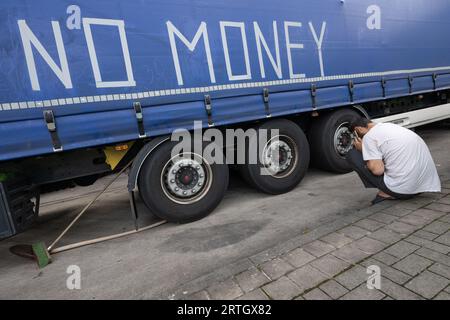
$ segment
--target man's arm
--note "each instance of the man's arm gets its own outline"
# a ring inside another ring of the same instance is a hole
[[[373,175],[377,176],[381,176],[384,174],[385,170],[384,162],[380,159],[377,159],[373,160],[369,160],[365,163],[370,172],[371,171]],[[354,141],[353,144],[356,150],[362,152],[363,146],[363,142],[361,138],[357,136]]]
[[[381,176],[384,174],[385,170],[384,162],[381,160],[370,160],[368,161],[367,162],[367,168],[371,171],[373,175],[377,176]]]

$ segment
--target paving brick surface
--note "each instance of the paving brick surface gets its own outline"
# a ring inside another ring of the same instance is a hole
[[[450,245],[450,231],[447,231],[446,233],[439,237],[434,240],[436,242],[446,245],[448,248]]]
[[[369,259],[365,261],[364,261],[360,264],[364,266],[364,267],[368,267],[372,265],[375,265],[381,268],[381,275],[385,277],[398,284],[404,285],[407,281],[409,281],[412,277],[406,273],[394,268],[384,264],[374,259]]]
[[[268,261],[261,265],[262,270],[269,278],[273,280],[277,279],[294,269],[295,268],[283,260],[279,258],[277,258],[272,260]]]
[[[383,251],[374,255],[373,258],[389,266],[399,261],[400,259],[391,255],[390,254]]]
[[[388,228],[382,228],[368,235],[368,237],[381,241],[388,244],[392,244],[397,242],[403,238],[404,236]]]
[[[386,244],[382,242],[368,237],[365,237],[360,239],[355,242],[356,247],[367,253],[372,254],[376,253],[380,251],[386,247]]]
[[[401,235],[407,235],[419,229],[419,227],[412,225],[400,221],[396,221],[386,226],[389,229],[400,234]]]
[[[187,300],[209,300],[210,298],[209,294],[204,290],[201,291],[196,293],[195,293],[187,297]]]
[[[450,197],[448,196],[441,198],[436,202],[441,203],[445,204],[450,205]]]
[[[428,299],[430,299],[437,295],[440,292],[449,285],[450,281],[443,277],[435,274],[428,271],[425,271],[418,276],[414,278],[406,284],[406,288]]]
[[[301,290],[296,284],[286,277],[281,277],[281,278],[262,287],[262,289],[271,299],[278,300],[289,300],[301,294],[302,292]]]
[[[430,271],[437,274],[442,276],[448,279],[450,279],[450,266],[447,266],[439,263],[435,263],[429,268],[429,272]]]
[[[304,291],[313,288],[322,282],[323,282],[329,278],[327,275],[309,265],[300,268],[294,271],[287,276],[293,281]]]
[[[425,208],[421,208],[421,209],[414,211],[412,214],[416,216],[421,216],[419,217],[425,218],[430,222],[431,222],[445,215],[445,213],[438,211],[432,210]]]
[[[335,276],[349,267],[350,267],[350,263],[349,263],[334,256],[330,254],[328,254],[312,262],[311,263],[312,266],[322,272],[331,277]]]
[[[450,294],[446,292],[442,292],[440,293],[434,298],[432,299],[435,300],[442,300],[449,301],[450,299]]]
[[[380,290],[386,294],[390,297],[396,300],[422,300],[423,298],[411,291],[402,286],[395,283],[386,278],[383,277],[381,281],[381,286]]]
[[[342,273],[335,278],[335,280],[346,288],[350,290],[352,290],[359,286],[362,282],[363,283],[367,281],[367,274],[366,269],[360,266],[355,266],[350,269]]]
[[[370,234],[370,232],[362,228],[355,226],[351,225],[338,231],[340,233],[350,238],[355,239],[353,240],[359,239],[369,234]]]
[[[372,232],[377,230],[384,226],[385,226],[385,224],[371,219],[365,219],[358,221],[355,225],[362,228]]]
[[[390,201],[356,212],[354,217],[346,218],[347,224],[333,222],[327,233],[319,232],[311,232],[307,241],[291,241],[266,250],[247,258],[253,266],[236,274],[230,279],[211,283],[202,289],[189,290],[189,283],[183,288],[184,292],[197,292],[187,297],[189,299],[230,299],[253,300],[278,299],[317,300],[333,299],[354,300],[416,300],[423,299],[450,300],[450,181],[445,182],[449,187],[440,194],[427,194],[405,201]],[[369,266],[379,266],[381,283],[380,289],[369,290],[366,283],[370,274],[366,271]],[[225,278],[217,273],[217,279]],[[215,279],[211,274],[207,279]]]
[[[258,288],[267,283],[271,280],[262,272],[256,268],[251,269],[243,272],[235,276],[236,281],[244,292],[248,292],[252,291],[257,288]]]
[[[443,222],[448,223],[450,224],[450,214],[447,214],[447,215],[440,218],[439,221]]]
[[[340,248],[352,242],[354,240],[350,238],[345,236],[345,235],[337,233],[332,233],[322,238],[321,239],[321,240],[332,245],[337,248]]]
[[[401,222],[405,222],[404,223],[420,227],[424,227],[425,226],[430,222],[430,218],[413,214],[410,214],[398,220]]]
[[[363,284],[348,293],[341,298],[339,299],[344,300],[379,300],[383,299],[386,295],[382,292],[376,289],[370,290],[367,288],[366,284]]]
[[[298,248],[282,256],[283,259],[288,262],[292,265],[296,267],[300,267],[310,262],[316,258],[312,255],[304,250],[300,248]]]
[[[414,211],[409,209],[398,207],[399,206],[394,206],[383,210],[384,213],[396,216],[398,217],[402,217],[413,212]]]
[[[397,219],[399,218],[397,216],[384,213],[377,213],[371,216],[370,215],[370,219],[377,221],[384,224],[388,224],[391,223]]]
[[[427,231],[435,234],[440,235],[450,230],[450,223],[448,223],[441,221],[435,221],[430,224],[423,229],[425,231]]]
[[[411,254],[400,261],[394,264],[393,267],[410,275],[414,276],[418,274],[424,270],[428,267],[434,263],[430,260],[415,254]]]
[[[238,284],[231,279],[225,281],[224,282],[218,283],[208,288],[207,290],[211,298],[215,300],[231,300],[237,298],[243,294],[243,293]]]
[[[333,299],[337,299],[341,297],[350,291],[336,281],[334,280],[329,280],[320,286],[320,289]]]
[[[331,253],[335,256],[341,259],[353,264],[371,255],[367,253],[358,248],[357,246],[353,244],[349,244]]]
[[[450,213],[450,204],[437,203],[433,203],[429,205],[425,208],[430,209],[436,211],[447,213]]]
[[[439,252],[443,254],[448,254],[450,251],[450,247],[437,242],[438,241],[432,241],[417,237],[413,235],[405,239],[405,241],[412,243],[421,247],[423,247]]]
[[[303,298],[306,300],[331,300],[331,298],[325,293],[321,290],[317,288],[316,288],[303,295]]]
[[[426,248],[421,248],[415,252],[417,254],[427,258],[433,261],[441,263],[445,265],[450,266],[450,257],[446,255],[440,253]]]
[[[422,229],[417,231],[412,235],[418,236],[417,237],[432,241],[432,240],[436,239],[439,235]]]
[[[415,251],[421,247],[419,246],[405,241],[401,241],[385,250],[385,252],[391,255],[399,258],[403,258],[407,256]]]
[[[238,300],[269,300],[269,298],[261,289],[257,289],[255,290],[250,292],[238,298]]]
[[[309,243],[304,246],[303,245],[303,250],[307,251],[307,252],[316,257],[319,257],[324,255],[335,250],[335,249],[336,248],[329,244],[319,240]]]

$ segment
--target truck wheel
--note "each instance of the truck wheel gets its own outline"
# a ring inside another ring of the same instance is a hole
[[[229,174],[227,164],[210,164],[199,155],[192,153],[184,153],[171,158],[171,151],[177,142],[166,142],[155,150],[150,155],[143,164],[138,179],[139,192],[144,202],[151,212],[162,219],[172,222],[185,223],[201,219],[209,214],[216,208],[223,198],[228,186]]]
[[[25,177],[18,175],[2,183],[3,186],[0,190],[3,189],[6,199],[6,205],[11,215],[12,221],[16,232],[19,233],[28,229],[36,221],[39,212],[40,194],[39,189],[31,184]]]
[[[92,185],[98,180],[99,176],[100,175],[89,175],[91,176],[86,176],[77,178],[73,180],[76,185],[82,187],[87,187]]]
[[[348,109],[343,109],[338,111],[326,114],[314,121],[308,134],[311,150],[311,160],[313,165],[321,169],[337,173],[347,173],[351,171],[350,167],[344,157],[352,147],[352,142],[353,138],[349,128],[351,121],[360,115],[356,112]]]
[[[259,143],[257,164],[249,164],[249,147],[246,148],[246,164],[240,165],[240,171],[243,178],[251,185],[263,192],[270,194],[282,194],[290,191],[296,187],[304,177],[309,165],[310,155],[309,146],[305,135],[299,126],[293,122],[285,119],[280,119],[267,122],[258,127],[257,134],[250,143]],[[266,141],[257,142],[262,129],[268,130]],[[280,130],[278,135],[271,137],[270,131],[274,129]]]

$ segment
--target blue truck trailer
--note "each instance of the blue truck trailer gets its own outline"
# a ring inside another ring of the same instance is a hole
[[[177,222],[193,221],[209,214],[220,202],[227,188],[228,164],[210,164],[193,154],[190,162],[169,157],[174,143],[170,138],[171,133],[180,128],[194,130],[194,121],[201,121],[203,128],[275,129],[280,131],[277,153],[284,159],[279,172],[272,176],[263,175],[256,169],[266,166],[264,159],[256,164],[241,164],[237,167],[247,181],[260,190],[269,194],[288,192],[300,183],[309,164],[331,171],[344,173],[350,171],[343,157],[351,146],[350,120],[358,115],[411,127],[450,117],[449,98],[450,79],[449,4],[447,0],[278,0],[95,0],[2,0],[0,5],[0,162],[1,236],[7,236],[26,228],[38,214],[40,188],[53,183],[69,180],[81,185],[91,184],[100,176],[119,169],[133,159],[128,186],[131,193],[138,190],[148,209],[161,218]]]

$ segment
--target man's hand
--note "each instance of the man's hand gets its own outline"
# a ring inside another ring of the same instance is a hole
[[[353,144],[354,148],[359,151],[362,152],[362,139],[358,136],[354,138]]]

